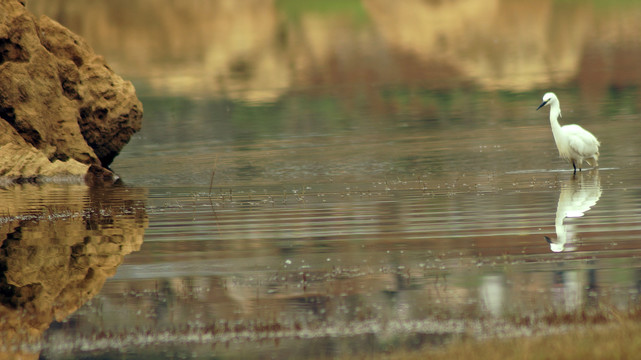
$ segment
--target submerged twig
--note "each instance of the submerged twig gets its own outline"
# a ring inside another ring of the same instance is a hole
[[[218,218],[215,209],[213,201],[212,191],[216,169],[217,169],[218,155],[216,155],[214,164],[211,177],[210,179],[209,194],[209,199],[211,208],[214,216],[217,229],[218,233],[220,233],[220,228],[218,222]]]
[[[210,199],[212,195],[212,191],[214,180],[215,174],[217,166],[218,159],[218,155],[216,155],[214,164],[211,177],[210,180],[209,193]]]

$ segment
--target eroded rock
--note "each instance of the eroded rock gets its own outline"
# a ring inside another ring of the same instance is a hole
[[[141,128],[143,106],[136,97],[133,85],[116,74],[108,67],[103,58],[95,54],[89,45],[81,38],[46,16],[35,18],[18,0],[0,0],[0,176],[16,179],[44,176],[75,175],[81,176],[97,173],[88,169],[101,168],[100,174],[109,173],[108,167],[133,134]]]

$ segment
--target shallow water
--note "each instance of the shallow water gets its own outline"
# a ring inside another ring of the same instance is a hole
[[[54,323],[44,336],[43,355],[54,358],[72,354],[102,354],[107,357],[123,352],[131,357],[182,354],[206,358],[212,351],[232,357],[257,356],[293,357],[332,356],[442,343],[454,335],[526,334],[554,329],[544,325],[519,326],[509,319],[610,307],[625,309],[638,302],[641,279],[641,196],[635,158],[617,158],[607,153],[618,146],[607,138],[607,128],[592,124],[604,144],[600,170],[584,170],[575,176],[557,156],[545,119],[540,127],[490,130],[481,126],[455,131],[460,138],[447,140],[454,129],[387,128],[361,136],[357,130],[337,135],[259,139],[238,149],[235,141],[203,145],[184,156],[169,143],[166,150],[147,144],[142,133],[113,166],[134,189],[144,188],[147,193],[145,211],[149,221],[140,250],[127,255],[114,276],[105,282],[101,292],[61,323]],[[619,144],[636,142],[636,135],[618,140]],[[623,122],[632,126],[620,133],[634,134],[633,122]]]
[[[321,69],[342,80],[338,83],[300,83],[277,91],[278,96],[256,97],[254,90],[274,89],[248,84],[223,95],[192,79],[201,92],[195,95],[167,75],[132,76],[145,107],[145,125],[112,165],[125,184],[108,190],[90,189],[81,184],[16,185],[1,191],[7,282],[23,292],[11,300],[2,330],[13,340],[4,352],[44,358],[206,358],[214,355],[231,358],[331,357],[441,344],[457,336],[511,336],[563,330],[540,319],[550,314],[637,306],[641,289],[641,202],[638,82],[615,89],[618,77],[574,68],[558,69],[563,79],[529,83],[526,88],[503,82],[489,84],[480,78],[438,77],[438,70],[416,83],[402,76],[399,84],[383,76],[373,83],[342,72],[353,59]],[[558,156],[549,126],[547,108],[535,112],[543,93],[553,86],[561,101],[564,123],[577,122],[598,136],[602,144],[599,170],[585,169],[575,175]],[[354,26],[346,41],[364,41],[373,48],[368,22]],[[377,14],[371,2],[365,2],[371,14]],[[545,79],[549,72],[534,72]],[[580,59],[591,62],[590,53]]]

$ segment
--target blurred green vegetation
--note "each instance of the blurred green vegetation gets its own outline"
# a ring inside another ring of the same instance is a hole
[[[629,117],[638,112],[638,88],[612,89],[605,93],[602,101],[592,106],[578,87],[569,84],[555,89],[539,89],[523,92],[501,91],[488,91],[472,88],[461,88],[442,90],[381,86],[378,91],[363,93],[358,91],[336,92],[334,88],[322,92],[285,94],[273,102],[259,103],[217,97],[198,99],[187,97],[161,97],[139,94],[145,106],[145,120],[154,122],[155,126],[144,128],[150,142],[166,142],[169,138],[179,143],[215,139],[240,143],[250,143],[259,138],[279,138],[293,136],[334,135],[356,131],[363,134],[379,132],[383,129],[394,131],[407,131],[437,129],[444,127],[453,129],[472,128],[482,128],[495,124],[503,127],[540,125],[547,118],[546,114],[535,111],[543,94],[551,90],[557,92],[561,99],[564,111],[563,121],[568,123],[595,124],[600,122],[602,118]]]
[[[641,3],[637,0],[575,0],[556,0],[557,3],[561,4],[565,4],[572,5],[589,3],[593,5],[595,8],[604,10],[608,9],[615,10],[620,10],[627,7],[641,7]]]
[[[292,0],[276,0],[276,7],[285,16],[288,21],[295,23],[299,21],[303,14],[312,13],[324,16],[340,16],[352,20],[353,23],[363,25],[369,23],[369,17],[360,0],[310,0],[306,1]]]

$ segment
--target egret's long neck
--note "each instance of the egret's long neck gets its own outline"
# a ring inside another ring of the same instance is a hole
[[[565,226],[564,221],[566,217],[566,208],[564,205],[563,192],[559,198],[559,202],[557,208],[555,222],[555,230],[557,237],[555,243],[559,245],[561,250],[563,247],[567,241],[567,231]]]
[[[565,242],[566,238],[566,231],[564,223],[565,218],[566,218],[564,210],[557,210],[557,212],[555,220],[555,229],[557,234],[557,238]]]
[[[551,126],[555,139],[556,140],[560,139],[561,133],[561,127],[558,121],[558,117],[559,117],[561,113],[559,101],[556,101],[550,105],[550,122]]]

